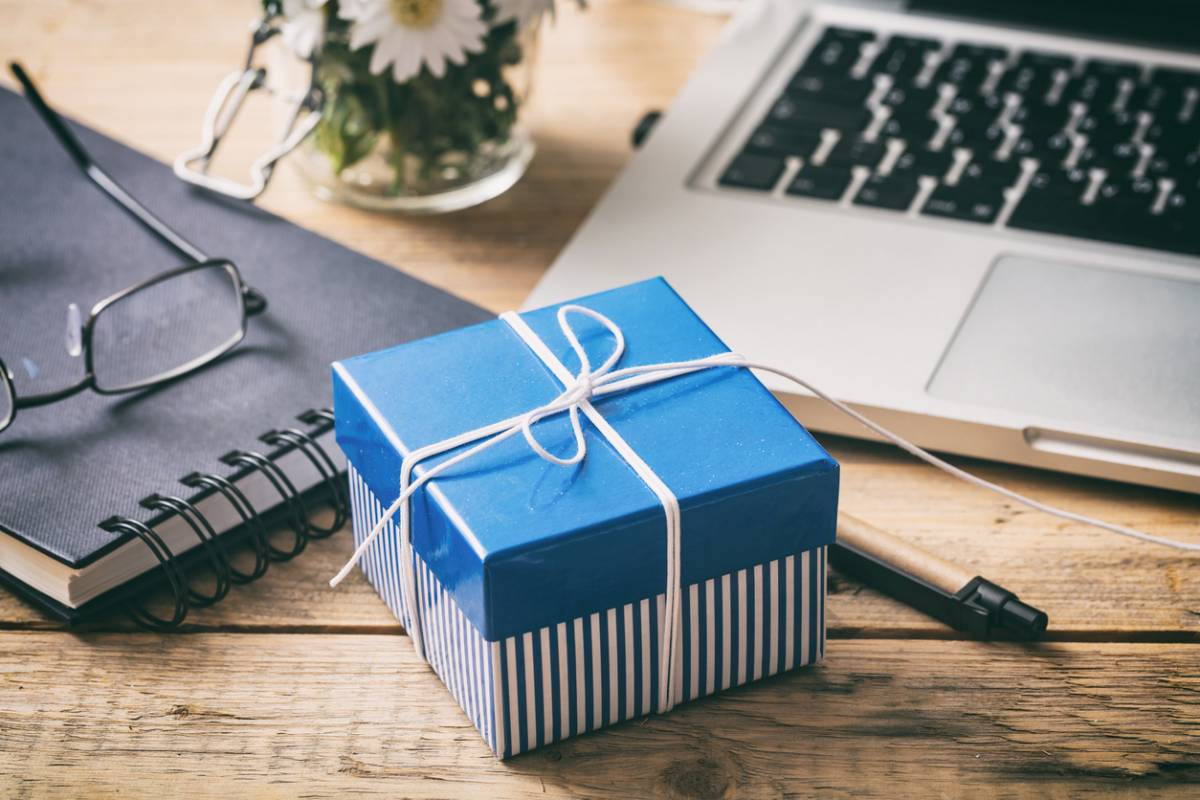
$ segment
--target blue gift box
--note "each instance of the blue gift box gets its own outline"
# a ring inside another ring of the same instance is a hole
[[[586,459],[576,466],[558,466],[539,457],[516,435],[426,483],[410,501],[419,624],[426,657],[495,752],[503,757],[657,709],[658,675],[667,561],[664,505],[599,430],[585,418]],[[839,467],[747,369],[724,367],[684,375],[592,399],[593,406],[677,497],[681,513],[682,669],[675,700],[690,699],[816,661],[824,652],[825,546],[834,541]],[[558,397],[565,385],[510,325],[495,320],[333,364],[337,440],[348,459],[356,540],[360,543],[400,493],[401,460],[415,449],[527,412]],[[664,280],[655,279],[572,301],[609,317],[625,333],[625,351],[617,367],[683,361],[729,351]],[[364,555],[361,568],[399,620],[411,629],[413,620],[402,590],[398,528],[392,520]],[[550,306],[520,315],[573,375],[581,367]],[[591,319],[571,319],[593,366],[604,361],[615,345],[611,333]],[[550,452],[568,454],[576,444],[566,413],[537,422],[535,435]],[[417,476],[454,453],[421,462]]]

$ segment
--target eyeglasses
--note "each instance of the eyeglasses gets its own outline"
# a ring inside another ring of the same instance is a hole
[[[60,115],[48,106],[19,63],[9,64],[28,100],[86,177],[146,228],[192,263],[157,274],[95,303],[85,321],[76,305],[68,306],[67,353],[85,358],[85,376],[74,385],[51,393],[17,397],[13,374],[0,359],[0,432],[11,426],[19,409],[48,405],[88,390],[103,394],[121,394],[168,382],[203,368],[234,348],[245,336],[248,317],[261,313],[267,306],[266,297],[245,283],[235,265],[226,259],[212,259],[150,212],[96,165]]]

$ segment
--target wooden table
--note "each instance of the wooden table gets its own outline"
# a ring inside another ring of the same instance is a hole
[[[1049,640],[1036,646],[977,643],[834,573],[830,578],[828,658],[823,664],[502,763],[495,760],[434,676],[416,660],[400,629],[361,577],[332,592],[324,583],[350,552],[348,533],[320,545],[209,611],[193,613],[183,635],[139,633],[119,617],[69,632],[16,599],[0,592],[0,796],[312,796],[354,793],[422,797],[719,797],[944,795],[1039,796],[1147,790],[1195,798],[1200,788],[1200,560],[1040,516],[957,482],[885,447],[822,436],[844,468],[843,508],[974,567],[1050,613]],[[630,129],[645,110],[665,105],[720,32],[722,20],[643,0],[598,0],[586,15],[564,6],[545,42],[533,117],[540,149],[527,177],[506,196],[469,212],[428,219],[392,218],[321,204],[284,168],[263,206],[495,310],[517,306],[628,157]],[[209,91],[240,58],[255,2],[0,0],[0,57],[23,59],[53,102],[95,126],[167,160],[193,142]],[[1092,515],[1181,537],[1197,538],[1197,498],[978,462],[966,462],[985,477]]]

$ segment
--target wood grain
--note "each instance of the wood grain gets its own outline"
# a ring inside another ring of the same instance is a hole
[[[1160,645],[990,645],[962,642],[834,642],[825,664],[583,737],[504,763],[496,761],[439,682],[400,637],[344,635],[89,635],[0,633],[0,793],[7,797],[62,795],[87,782],[90,796],[311,796],[344,793],[416,797],[717,797],[892,797],[919,783],[925,795],[1044,796],[1155,789],[1164,794],[1192,797],[1200,774],[1200,680],[1192,653]]]
[[[0,796],[333,796],[353,793],[416,797],[593,797],[968,796],[1194,795],[1200,776],[1200,561],[1036,515],[955,481],[880,445],[820,436],[843,467],[842,508],[1006,586],[1050,614],[1052,643],[1030,648],[962,641],[949,629],[835,574],[829,582],[830,659],[821,666],[541,751],[505,764],[495,762],[436,679],[413,658],[399,627],[359,575],[331,592],[324,583],[349,553],[348,535],[323,543],[212,609],[193,613],[186,636],[130,634],[119,616],[101,620],[84,633],[67,633],[10,594],[0,592],[0,676]],[[518,305],[629,156],[628,133],[645,110],[665,107],[720,31],[723,21],[647,0],[599,0],[583,15],[566,2],[545,38],[530,117],[540,149],[527,176],[508,194],[477,209],[444,217],[415,219],[360,212],[315,201],[291,169],[281,169],[262,203],[268,209],[497,311]],[[0,60],[23,59],[52,102],[84,121],[166,161],[194,142],[210,91],[242,55],[256,0],[168,3],[157,0],[0,0]],[[1192,497],[956,458],[990,480],[1076,510],[1174,536],[1197,537],[1200,504]],[[246,164],[266,129],[252,119],[230,145],[227,169]]]

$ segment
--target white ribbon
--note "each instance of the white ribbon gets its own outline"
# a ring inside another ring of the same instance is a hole
[[[681,591],[680,566],[681,520],[678,500],[664,483],[592,405],[590,399],[704,370],[727,367],[755,369],[774,373],[798,385],[917,458],[964,481],[999,494],[1041,512],[1147,542],[1193,552],[1200,552],[1200,543],[1178,541],[1047,505],[962,470],[886,429],[802,379],[786,371],[728,352],[702,358],[614,369],[623,354],[626,343],[622,331],[612,320],[589,308],[568,303],[557,310],[558,324],[580,363],[579,372],[573,376],[521,317],[510,311],[500,316],[565,386],[556,398],[527,412],[414,450],[402,459],[399,494],[329,585],[336,586],[345,578],[398,512],[399,524],[401,582],[410,619],[408,632],[419,655],[424,656],[412,553],[410,497],[426,483],[450,469],[521,432],[532,451],[550,463],[567,466],[581,463],[588,450],[578,414],[583,413],[658,498],[665,512],[667,559],[664,623],[660,635],[659,713],[670,710],[681,697],[682,656]],[[567,316],[581,314],[603,325],[614,338],[614,349],[601,365],[594,369]],[[542,447],[531,429],[539,420],[567,412],[575,441],[575,452],[565,459]],[[417,465],[427,459],[474,442],[473,446],[411,478]]]

